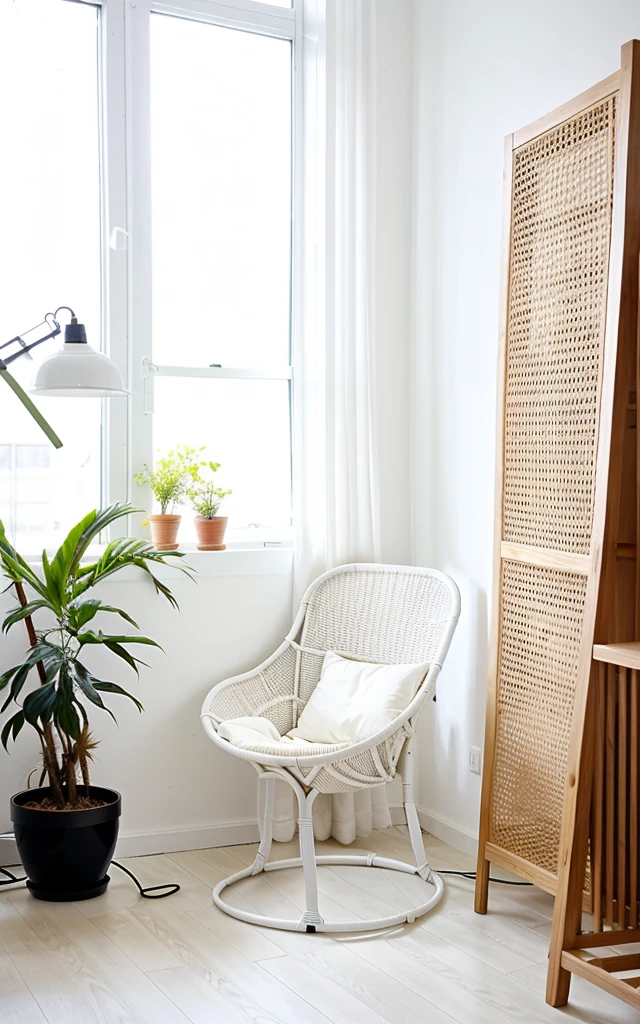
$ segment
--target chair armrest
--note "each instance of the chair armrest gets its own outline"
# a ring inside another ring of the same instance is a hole
[[[283,734],[293,727],[297,705],[300,701],[297,692],[298,661],[296,651],[289,642],[285,641],[272,656],[260,665],[246,673],[225,680],[213,687],[203,702],[201,714],[211,720],[216,725],[231,718],[260,716],[269,719]]]

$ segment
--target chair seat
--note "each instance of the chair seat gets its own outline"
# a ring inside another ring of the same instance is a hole
[[[217,731],[219,736],[228,742],[230,746],[264,755],[305,758],[310,756],[338,752],[348,747],[349,743],[327,744],[307,741],[303,738],[286,734],[281,736],[276,727],[271,721],[263,716],[247,716],[228,720],[219,724]]]

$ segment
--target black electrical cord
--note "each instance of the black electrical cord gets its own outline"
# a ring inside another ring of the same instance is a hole
[[[160,899],[174,894],[180,890],[180,885],[176,883],[167,883],[143,888],[135,875],[129,869],[115,861],[110,862],[130,877],[138,888],[141,897],[149,899]],[[453,875],[472,880],[476,880],[476,872],[457,870],[437,870],[436,873],[442,875]],[[0,872],[7,876],[6,880],[0,879],[0,885],[8,885],[25,881],[27,876],[17,877],[5,868],[0,868]],[[515,881],[490,877],[489,881],[494,883],[517,886],[532,886],[533,882]],[[158,890],[169,890],[164,892]]]
[[[0,872],[6,876],[7,876],[6,880],[0,879],[0,885],[8,885],[21,882],[26,881],[27,876],[17,877],[8,870],[4,868],[0,867]]]
[[[180,890],[180,885],[176,883],[168,883],[146,887],[142,887],[139,881],[129,869],[115,861],[110,862],[130,877],[134,882],[138,889],[141,896],[148,899],[160,899],[174,894]],[[157,892],[164,889],[169,891],[163,892]]]
[[[180,891],[180,885],[176,883],[167,883],[153,886],[143,887],[135,875],[123,865],[113,860],[112,864],[130,877],[137,887],[141,897],[149,899],[160,899],[174,894]],[[7,879],[0,879],[0,886],[15,884],[26,881],[28,876],[18,877],[5,868],[0,867],[0,872],[5,875]],[[476,880],[476,872],[460,870],[438,870],[434,868],[437,874],[457,876],[472,880]],[[532,886],[533,883],[522,881],[513,881],[505,879],[490,877],[488,881],[500,884],[519,886]],[[10,838],[8,833],[0,838]]]
[[[447,875],[454,875],[466,878],[472,880],[476,880],[476,872],[457,870],[441,870],[433,868],[436,874]],[[505,879],[489,877],[489,881],[501,884],[519,886],[532,886],[533,883],[522,881],[513,881]]]
[[[169,883],[147,887],[143,887],[135,875],[127,868],[115,861],[111,861],[112,865],[117,867],[131,878],[137,887],[141,897],[149,899],[160,899],[174,894],[180,890],[180,885],[176,883]],[[10,871],[5,868],[0,867],[0,872],[6,876],[6,879],[0,879],[0,886],[5,885],[9,885],[26,881],[28,876],[17,877]],[[164,892],[159,892],[159,890],[168,890]]]

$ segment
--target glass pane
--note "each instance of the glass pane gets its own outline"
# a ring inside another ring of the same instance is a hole
[[[206,446],[206,457],[221,464],[216,476],[216,484],[234,492],[225,501],[220,513],[229,516],[229,528],[240,528],[255,524],[268,527],[289,526],[291,517],[289,386],[287,381],[202,379],[194,378],[161,378],[155,380],[154,449],[164,452],[179,444],[194,447]],[[180,536],[182,542],[195,539],[192,510],[184,507]]]
[[[153,359],[160,364],[250,366],[289,362],[291,232],[291,47],[290,42],[158,14],[151,16],[151,42],[153,294]]]
[[[90,342],[100,347],[100,223],[98,117],[98,10],[92,6],[53,0],[14,0],[0,3],[0,93],[5,99],[0,106],[0,133],[5,157],[0,164],[0,280],[3,286],[0,307],[0,343],[39,324],[46,312],[64,304],[72,306],[87,327]],[[29,553],[54,545],[83,514],[100,503],[100,465],[101,407],[99,399],[35,399],[65,445],[57,452],[6,387],[0,381],[0,514],[17,546]],[[11,364],[11,372],[28,388],[38,362],[58,349],[62,339],[56,338],[35,349],[33,362],[24,357]]]

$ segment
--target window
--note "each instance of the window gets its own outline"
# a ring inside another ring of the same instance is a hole
[[[181,440],[194,447],[206,443],[211,457],[221,463],[220,484],[233,490],[224,508],[236,525],[286,526],[290,520],[289,404],[291,239],[291,41],[158,14],[151,14],[151,105],[152,287],[152,360],[155,365],[153,443],[162,450]]]
[[[72,304],[81,315],[95,344],[101,344],[101,226],[98,57],[98,7],[41,0],[17,0],[0,4],[0,134],[4,156],[0,164],[0,280],[3,286],[0,307],[0,342],[38,325],[46,312],[62,304]],[[44,436],[4,385],[0,397],[0,514],[18,546],[34,551],[55,543],[78,517],[101,501],[101,411],[99,403],[50,398],[39,402],[42,411],[65,442],[62,450],[42,449]],[[55,349],[56,341],[34,351],[34,362],[25,357],[12,364],[12,373],[27,387],[36,363]]]
[[[48,445],[28,444],[0,444],[0,517],[11,535],[15,534],[19,523],[22,531],[32,531],[36,533],[42,529],[42,523],[53,518],[49,505],[48,482],[50,478],[50,454]]]
[[[14,0],[0,5],[0,83],[11,102],[0,105],[0,138],[16,158],[0,165],[0,235],[4,302],[0,309],[0,342],[35,325],[50,308],[70,304],[86,324],[90,343],[104,348],[120,365],[132,391],[131,399],[37,400],[65,444],[59,452],[44,446],[37,427],[8,395],[0,394],[0,514],[23,551],[52,546],[79,516],[98,503],[129,498],[151,510],[150,496],[131,484],[133,476],[160,451],[182,444],[206,448],[207,457],[221,463],[217,483],[234,491],[225,504],[231,543],[286,539],[291,523],[291,430],[290,426],[295,50],[300,12],[287,0],[259,3],[236,0],[140,0],[134,5],[121,0]],[[25,357],[11,366],[25,387],[35,367]],[[180,542],[193,540],[191,514],[185,509]],[[36,350],[39,360],[57,348],[58,338]]]

